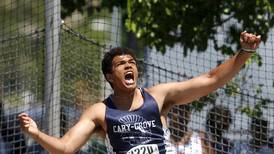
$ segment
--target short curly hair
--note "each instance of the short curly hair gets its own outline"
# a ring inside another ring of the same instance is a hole
[[[122,55],[128,55],[132,56],[135,61],[137,61],[137,59],[135,55],[133,50],[128,48],[116,47],[109,50],[109,51],[105,53],[104,57],[101,64],[102,68],[101,68],[103,73],[106,79],[106,74],[111,74],[112,72],[112,62],[114,58],[114,57]]]

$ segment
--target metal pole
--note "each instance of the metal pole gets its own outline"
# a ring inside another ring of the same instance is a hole
[[[111,47],[114,47],[121,46],[121,37],[122,31],[121,33],[122,24],[122,20],[121,9],[118,7],[113,7],[113,11],[111,15],[112,18],[111,23],[111,30],[110,43]],[[103,86],[104,85],[102,89],[102,99],[104,99],[104,98],[112,93],[112,89],[108,82],[104,82],[106,80],[103,80]],[[102,77],[103,78],[104,78],[103,74]],[[109,50],[109,48],[106,49]],[[100,56],[103,57],[103,56],[104,55]]]
[[[44,101],[46,109],[47,126],[47,130],[50,135],[56,136],[60,136],[60,23],[61,25],[60,10],[61,6],[60,0],[45,0],[45,20],[46,24],[45,29],[45,78]]]
[[[111,45],[115,47],[116,46],[120,46],[121,44],[121,26],[122,22],[121,17],[122,19],[121,10],[119,7],[113,7],[111,27]]]

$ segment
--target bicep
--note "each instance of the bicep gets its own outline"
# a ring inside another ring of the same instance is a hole
[[[208,77],[207,74],[205,74],[185,81],[168,83],[159,85],[154,88],[156,92],[163,102],[163,104],[167,103],[176,104],[185,104],[195,100],[207,94],[216,89],[216,85],[215,87],[214,84],[215,82],[213,78]]]
[[[66,133],[62,139],[66,144],[66,149],[68,149],[68,151],[73,152],[77,151],[81,146],[85,144],[92,134],[97,126],[100,125],[102,126],[104,114],[103,110],[104,111],[105,110],[104,106],[101,105],[103,104],[97,105],[97,104],[90,107],[84,112],[80,118],[80,120]]]
[[[95,129],[96,126],[94,122],[93,121],[86,118],[82,118],[62,137],[62,139],[66,144],[66,151],[75,152],[80,149],[80,147],[86,143],[86,142],[90,137],[92,133]]]
[[[217,89],[217,87],[215,79],[210,77],[206,74],[199,76],[189,80],[182,82],[180,82],[172,87],[171,87],[167,96],[170,99],[176,104],[185,104],[193,101],[200,98],[201,97],[207,95],[211,92]]]

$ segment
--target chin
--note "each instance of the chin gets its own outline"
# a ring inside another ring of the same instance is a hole
[[[125,85],[126,89],[131,90],[135,90],[137,87],[137,85],[135,84],[131,85]]]

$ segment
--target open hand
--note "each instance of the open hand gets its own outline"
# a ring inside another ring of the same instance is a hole
[[[249,33],[248,33],[245,31],[241,33],[240,38],[240,43],[243,50],[250,51],[255,51],[258,47],[261,41],[261,36],[259,35],[257,36],[253,34]]]
[[[38,136],[39,131],[37,127],[37,125],[34,120],[25,113],[22,113],[18,115],[18,116],[20,123],[21,127],[23,130],[25,132],[34,137]]]

